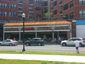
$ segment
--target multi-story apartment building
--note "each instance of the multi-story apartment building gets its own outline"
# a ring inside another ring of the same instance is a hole
[[[15,21],[21,20],[21,14],[24,12],[26,15],[26,19],[29,20],[42,20],[49,19],[44,16],[44,12],[45,14],[50,6],[50,19],[62,19],[60,18],[69,19],[85,19],[85,0],[0,0],[0,22],[6,21],[10,22],[11,20],[12,22]]]
[[[44,0],[0,0],[0,22],[6,22],[4,21],[11,22],[22,20],[21,17],[22,17],[22,13],[25,13],[26,15],[26,20],[34,20],[38,19],[38,16],[40,20],[44,19],[43,18],[43,12],[44,14],[43,10],[45,7],[46,5],[47,7],[47,3],[45,6],[44,4],[48,1]],[[38,13],[37,14],[37,12],[38,12]],[[38,15],[38,14],[39,14],[40,15]]]
[[[79,0],[79,16],[81,19],[85,19],[85,0]],[[75,8],[75,10],[76,10],[76,9]]]
[[[85,0],[50,0],[50,2],[51,8],[50,6],[51,15],[52,19],[62,19],[60,18],[69,19],[85,19]]]
[[[17,5],[16,3],[17,9],[17,15],[16,15],[19,20],[22,16],[22,13],[25,13],[26,14],[26,18],[30,17],[29,16],[29,11],[30,5],[29,7],[30,0],[29,1],[27,0],[17,0]]]
[[[49,18],[45,16],[45,13],[49,12],[48,11],[48,0],[36,0],[36,7],[35,11],[36,9],[35,13],[36,17],[35,15],[37,21],[37,19],[40,20],[45,20]]]
[[[34,6],[33,2],[31,2],[35,0],[0,0],[0,21],[3,22],[10,22],[19,21],[21,19],[22,15],[22,13],[25,13],[26,14],[26,18],[28,18],[33,14],[30,13],[30,8],[33,8],[31,11],[31,13],[33,9],[35,9],[31,6]],[[32,3],[32,4],[31,5],[31,3]]]
[[[15,21],[17,18],[17,0],[0,0],[0,22],[9,21]]]
[[[27,8],[28,6],[28,19],[30,20],[34,20],[35,18],[35,0],[28,0],[29,2]]]
[[[57,17],[57,6],[58,8],[57,4],[57,0],[50,0],[49,4],[50,2],[49,6],[50,4],[50,19],[57,19],[56,15]]]
[[[44,19],[45,18],[44,13],[46,13],[46,12],[48,8],[47,9],[48,0],[0,0],[0,33],[1,37],[0,35],[0,40],[4,39],[2,38],[3,34],[3,23],[8,22],[21,22],[22,20],[22,13],[25,13],[26,14],[25,21],[34,21],[34,20],[38,21],[39,19],[39,21]]]

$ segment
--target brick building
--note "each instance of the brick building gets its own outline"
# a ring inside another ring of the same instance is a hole
[[[17,0],[0,0],[0,20],[1,22],[6,21],[10,21],[8,20],[12,21],[15,21],[17,18],[16,14],[17,16]]]
[[[26,14],[26,19],[29,20],[41,20],[45,19],[43,20],[49,19],[44,16],[44,14],[48,9],[48,5],[50,8],[50,14],[49,12],[50,16],[50,19],[62,19],[60,18],[69,19],[85,19],[85,0],[0,0],[0,22],[6,21],[10,22],[10,21],[14,22],[15,21],[22,20],[21,15],[23,12]],[[49,1],[51,2],[48,2]]]
[[[40,20],[42,20],[43,17],[42,17],[43,12],[42,12],[42,8],[43,8],[44,1],[43,0],[42,1],[41,0],[0,0],[0,22],[15,22],[15,21],[19,21],[22,20],[21,16],[23,12],[26,14],[26,20],[36,20],[37,19],[37,16],[36,16],[37,14],[36,13],[37,11],[39,11],[38,13],[40,14],[39,18],[41,18]],[[46,3],[47,1],[45,0]],[[41,6],[39,4],[41,4]],[[36,8],[38,8],[37,10]],[[38,4],[37,4],[38,3]],[[39,10],[40,9],[40,10]],[[41,16],[41,17],[40,16]]]
[[[62,19],[60,18],[69,19],[85,19],[85,0],[50,0],[50,2],[51,8],[50,6],[51,15],[52,19]]]
[[[45,13],[49,12],[48,11],[48,0],[36,0],[36,4],[35,13],[35,20],[45,20],[49,18],[45,16]]]

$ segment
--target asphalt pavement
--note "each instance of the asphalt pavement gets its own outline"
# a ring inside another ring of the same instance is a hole
[[[43,46],[25,46],[26,51],[45,51],[48,52],[46,51],[51,52],[76,52],[76,51],[75,47],[63,47],[60,45],[47,45]],[[23,47],[22,45],[17,45],[19,46],[0,46],[0,50],[10,50],[21,51]],[[85,52],[85,47],[80,47],[79,50],[81,52]]]

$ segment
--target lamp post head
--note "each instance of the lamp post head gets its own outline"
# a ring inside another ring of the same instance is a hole
[[[26,14],[24,13],[22,13],[22,17],[25,18]]]

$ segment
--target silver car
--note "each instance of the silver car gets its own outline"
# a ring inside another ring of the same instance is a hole
[[[9,39],[7,39],[3,41],[0,41],[0,45],[12,46],[16,46],[18,42],[15,40]]]
[[[75,37],[73,38],[69,38],[71,39],[61,41],[61,45],[64,46],[75,46],[75,45],[74,41],[78,40],[79,42],[80,47],[81,46],[85,46],[85,39],[81,38],[77,38]]]

